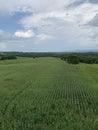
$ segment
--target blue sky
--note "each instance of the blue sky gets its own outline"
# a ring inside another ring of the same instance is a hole
[[[20,51],[41,52],[53,52],[70,51],[94,49],[98,50],[98,0],[65,0],[35,0],[22,0],[18,1],[14,0],[7,0],[9,1],[4,0],[0,0],[0,51]]]

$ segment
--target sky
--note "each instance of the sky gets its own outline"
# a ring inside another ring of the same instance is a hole
[[[0,0],[0,51],[14,51],[35,52],[64,52],[69,51],[88,50],[98,50],[98,0],[18,0],[20,1],[14,0]]]

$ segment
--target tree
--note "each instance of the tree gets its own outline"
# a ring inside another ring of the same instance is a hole
[[[16,59],[18,58],[14,55],[1,55],[0,58],[0,60],[9,60]]]
[[[76,55],[69,55],[67,58],[67,62],[70,64],[79,64],[79,57]]]
[[[64,55],[60,57],[62,61],[63,60],[66,61],[67,57],[68,56]]]
[[[9,60],[13,59],[17,59],[18,58],[14,55],[8,55],[7,58]]]

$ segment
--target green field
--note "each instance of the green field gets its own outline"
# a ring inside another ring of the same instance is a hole
[[[65,62],[55,58],[38,58],[34,59],[30,58],[20,58],[16,60],[0,61],[0,130],[94,130],[94,122],[98,115],[98,65],[78,64],[80,65],[70,65]]]

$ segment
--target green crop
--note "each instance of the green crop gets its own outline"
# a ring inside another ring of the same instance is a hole
[[[16,60],[4,61],[0,61],[0,130],[95,130],[95,121],[98,115],[98,65],[92,65],[82,64],[76,65],[68,64],[64,61],[54,58],[35,58],[37,59],[29,58],[20,58]]]

